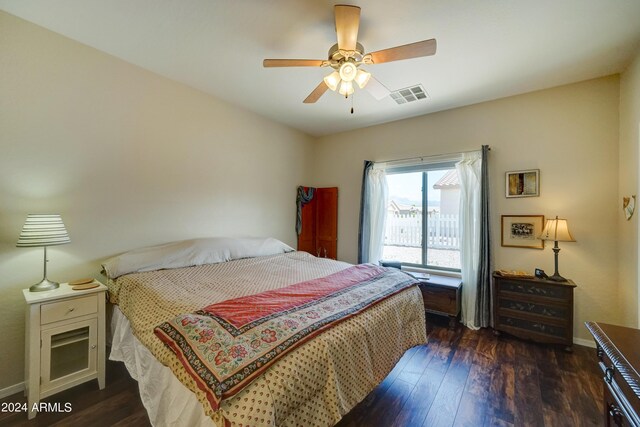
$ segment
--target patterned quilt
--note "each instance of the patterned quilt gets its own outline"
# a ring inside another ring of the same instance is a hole
[[[397,270],[390,270],[371,265],[358,265],[324,277],[257,294],[234,299],[210,305],[193,313],[180,315],[158,326],[155,330],[156,335],[175,352],[187,371],[206,394],[213,409],[217,409],[221,400],[235,394],[285,354],[327,328],[352,316],[402,290],[418,283],[412,277]]]
[[[202,391],[176,355],[154,333],[154,328],[163,322],[185,313],[193,313],[204,306],[284,288],[294,284],[322,278],[349,268],[350,264],[312,256],[304,252],[294,252],[286,254],[246,259],[217,264],[128,274],[107,282],[110,301],[118,306],[129,321],[133,333],[200,401],[205,414],[211,417],[215,425],[254,426],[258,427],[289,426],[324,427],[333,425],[382,381],[407,349],[426,341],[424,308],[419,288],[412,286],[329,328],[288,353],[270,366],[267,370],[234,396],[221,401],[218,411],[211,408],[206,392]],[[157,421],[156,426],[179,425],[168,422]]]

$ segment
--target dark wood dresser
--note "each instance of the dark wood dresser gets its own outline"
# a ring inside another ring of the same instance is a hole
[[[573,342],[573,291],[576,285],[573,281],[562,282],[533,278],[521,278],[507,277],[493,273],[493,291],[494,329],[496,333],[505,332],[518,337],[542,343],[564,344],[567,351],[571,351]]]
[[[461,308],[461,293],[462,283],[461,279],[452,277],[433,275],[433,274],[426,278],[419,275],[414,275],[420,282],[419,287],[422,293],[425,309],[424,311],[436,314],[449,316],[449,327],[454,328],[458,316]]]
[[[586,326],[595,339],[597,349],[598,363],[604,375],[603,379],[604,395],[604,426],[627,426],[640,427],[640,330],[607,324],[591,322],[585,322]]]

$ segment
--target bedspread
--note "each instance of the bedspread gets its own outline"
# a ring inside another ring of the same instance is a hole
[[[350,264],[316,258],[301,251],[287,254],[248,259],[213,265],[129,274],[109,283],[111,301],[117,304],[130,321],[134,335],[194,393],[203,404],[204,410],[219,426],[227,420],[236,425],[291,425],[326,426],[334,424],[384,378],[406,349],[426,341],[422,300],[419,291],[413,287],[394,295],[361,314],[350,318],[295,349],[278,361],[236,395],[222,401],[219,410],[214,411],[207,402],[206,393],[200,390],[177,358],[153,333],[154,327],[167,319],[199,309],[205,304],[254,294],[325,276],[346,269]]]
[[[167,321],[155,328],[155,333],[178,357],[187,371],[206,394],[213,409],[217,409],[221,400],[235,394],[284,355],[326,329],[356,314],[406,288],[418,283],[414,278],[397,270],[386,269],[369,264],[364,264],[351,267],[328,276],[249,296],[229,300],[208,306],[193,313],[185,313]]]

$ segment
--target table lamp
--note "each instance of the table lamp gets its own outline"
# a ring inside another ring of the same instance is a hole
[[[30,292],[36,292],[52,290],[59,287],[59,283],[51,281],[47,279],[47,247],[69,243],[70,241],[67,231],[59,214],[28,214],[28,215],[16,246],[19,247],[44,247],[44,276],[41,282],[34,285],[29,288]]]
[[[554,241],[554,248],[553,246],[555,265],[555,273],[547,279],[560,282],[566,282],[567,280],[558,273],[558,254],[560,250],[558,243],[559,241],[568,242],[575,242],[575,240],[569,232],[567,221],[566,219],[559,219],[557,215],[554,219],[548,219],[541,234],[538,238],[542,240],[547,240]]]

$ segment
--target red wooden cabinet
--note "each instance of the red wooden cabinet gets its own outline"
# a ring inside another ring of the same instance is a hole
[[[337,259],[337,217],[338,187],[332,187],[330,188],[316,188],[312,200],[302,206],[302,225],[301,232],[298,237],[298,250],[308,252],[315,256]],[[308,191],[307,186],[304,191]]]

